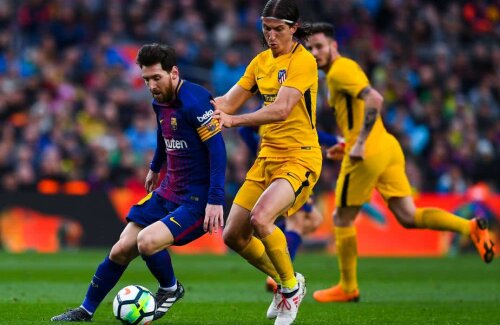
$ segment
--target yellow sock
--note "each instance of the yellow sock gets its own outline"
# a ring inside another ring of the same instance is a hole
[[[335,227],[336,244],[337,256],[339,265],[340,277],[340,284],[343,290],[347,292],[351,292],[358,289],[357,276],[357,236],[355,226],[349,227]]]
[[[266,253],[265,248],[261,240],[253,236],[248,245],[242,250],[237,253],[244,258],[251,264],[260,270],[274,279],[278,284],[281,283],[280,277],[273,264]]]
[[[265,247],[266,252],[273,264],[280,277],[281,281],[282,287],[290,289],[294,288],[297,284],[297,281],[295,277],[292,263],[290,258],[285,235],[283,233],[277,226],[272,233],[266,237],[261,240]]]
[[[470,225],[468,220],[462,218],[448,212],[444,210],[436,208],[417,208],[415,215],[415,223],[417,228],[423,228],[437,230],[444,230],[453,231],[465,235],[469,235],[470,231]]]

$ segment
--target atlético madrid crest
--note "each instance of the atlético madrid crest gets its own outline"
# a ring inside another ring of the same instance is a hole
[[[278,71],[278,81],[281,85],[286,79],[286,70],[284,69],[282,69]]]

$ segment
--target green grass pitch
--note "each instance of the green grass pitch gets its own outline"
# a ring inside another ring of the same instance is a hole
[[[308,293],[301,307],[296,323],[301,324],[500,324],[500,260],[496,260],[490,265],[483,264],[477,256],[433,259],[423,258],[360,258],[359,263],[359,275],[361,287],[361,302],[357,304],[320,304],[313,301],[311,295],[314,290],[331,285],[338,277],[335,257],[322,254],[303,253],[298,255],[295,265],[307,278]],[[173,255],[177,278],[186,286],[186,295],[158,324],[273,324],[264,317],[272,296],[264,290],[264,276],[254,269],[235,253],[225,256],[189,256]],[[50,317],[80,304],[95,269],[107,251],[82,251],[75,253],[62,253],[51,255],[27,254],[13,255],[0,252],[0,324],[37,324],[48,323]],[[156,283],[140,258],[131,264],[118,284],[108,296],[98,310],[93,321],[98,324],[119,324],[112,316],[112,299],[119,289],[129,284],[141,284],[155,292]]]

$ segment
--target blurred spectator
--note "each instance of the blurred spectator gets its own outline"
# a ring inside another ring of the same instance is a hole
[[[216,59],[213,66],[212,71],[212,77],[211,79],[214,90],[214,95],[216,96],[225,94],[243,75],[246,69],[246,65],[242,63],[241,56],[236,49],[229,48],[224,52],[222,59]]]
[[[155,145],[155,121],[150,120],[150,104],[134,61],[137,48],[145,42],[166,42],[176,47],[184,78],[200,83],[212,89],[214,96],[223,93],[238,80],[253,54],[262,48],[260,37],[254,35],[260,28],[260,9],[265,1],[178,0],[166,1],[123,0],[99,1],[26,0],[16,2],[0,0],[0,191],[40,190],[40,182],[50,180],[57,182],[84,181],[94,190],[105,190],[115,186],[141,186]],[[461,193],[474,182],[485,181],[495,192],[500,189],[500,11],[497,0],[463,1],[405,1],[379,0],[343,1],[297,0],[306,20],[326,20],[335,23],[341,51],[359,61],[377,89],[384,94],[386,127],[398,137],[406,153],[408,174],[416,190]],[[243,179],[249,160],[236,135],[229,129],[225,131],[229,157],[227,175],[228,196],[233,195]],[[320,91],[318,99],[318,129],[336,132],[324,93]],[[316,192],[331,190],[335,182],[336,166],[326,161]],[[252,110],[260,104],[253,98],[242,110]]]
[[[148,151],[153,151],[156,149],[157,135],[155,131],[156,122],[154,119],[149,121],[147,116],[154,116],[150,114],[146,116],[139,114],[133,118],[133,124],[124,132],[127,138],[135,155],[140,156],[144,155]]]

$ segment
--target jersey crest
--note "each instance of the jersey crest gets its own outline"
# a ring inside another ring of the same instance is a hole
[[[282,69],[278,71],[278,81],[281,85],[286,79],[286,70],[284,69]]]
[[[175,117],[171,117],[170,126],[171,124],[171,128],[174,132],[175,131],[177,130],[177,119]]]

